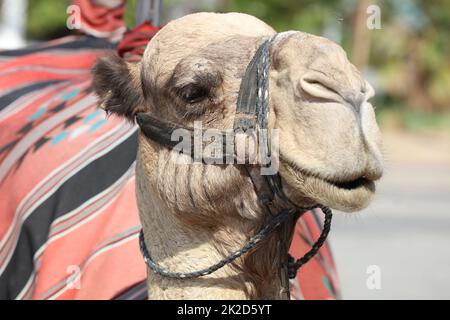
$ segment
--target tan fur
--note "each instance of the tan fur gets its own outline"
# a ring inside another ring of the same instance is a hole
[[[301,205],[321,204],[347,211],[359,210],[368,204],[374,192],[373,182],[382,175],[382,158],[379,151],[381,142],[372,107],[367,101],[374,92],[349,61],[341,47],[326,39],[299,32],[290,32],[278,37],[271,50],[270,89],[270,128],[278,128],[280,137],[280,168],[284,189],[291,200]],[[243,166],[194,164],[178,165],[173,160],[173,152],[140,134],[136,171],[137,199],[146,242],[155,260],[169,270],[187,272],[208,267],[244,244],[246,240],[270,219],[260,206],[252,183]],[[132,80],[130,86],[143,95],[143,100],[129,110],[113,110],[118,113],[128,115],[143,110],[161,118],[191,127],[193,120],[202,120],[205,127],[223,129],[232,128],[240,82],[246,67],[263,37],[275,35],[273,29],[254,17],[235,13],[226,14],[198,13],[170,22],[149,43],[141,63],[129,68]],[[232,264],[209,276],[190,280],[171,280],[148,272],[149,299],[282,299],[279,270],[280,251],[274,235],[257,248]],[[195,81],[209,84],[209,96],[204,101],[190,105],[178,94]],[[333,184],[354,180],[363,176],[367,179],[359,187],[349,190]],[[100,94],[101,100],[108,110],[108,95]],[[290,238],[290,230],[286,230],[282,237]],[[111,87],[112,92],[120,92],[118,88]],[[135,82],[139,75],[142,85]]]

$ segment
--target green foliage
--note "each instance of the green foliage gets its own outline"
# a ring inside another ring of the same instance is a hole
[[[67,8],[70,4],[70,0],[29,0],[28,3],[26,30],[26,34],[29,39],[34,39],[38,40],[43,39],[51,39],[68,33],[69,31],[66,26],[67,14],[66,12]]]
[[[349,2],[339,0],[335,1],[315,0],[294,1],[290,0],[275,0],[259,1],[235,0],[230,2],[229,6],[227,11],[234,11],[247,13],[255,16],[265,21],[272,26],[278,31],[295,30],[300,30],[312,33],[320,33],[328,22],[340,23],[346,11],[343,7],[343,2]]]
[[[134,26],[135,22],[135,17],[137,5],[138,0],[127,0],[127,2],[125,14],[125,19],[126,25],[130,28],[132,28]]]
[[[393,105],[403,105],[402,110],[410,110],[413,115],[426,113],[450,111],[450,0],[366,0],[366,4],[377,4],[381,8],[382,30],[368,30],[365,25],[356,25],[355,17],[362,0],[266,0],[262,1],[236,0],[206,0],[194,3],[183,0],[165,0],[165,16],[171,16],[167,11],[174,8],[186,8],[190,10],[235,11],[251,14],[264,20],[278,31],[299,30],[328,37],[340,43],[348,53],[351,61],[357,52],[352,52],[355,48],[355,35],[358,30],[363,30],[370,43],[370,54],[365,69],[369,71],[377,87],[377,96],[374,104],[381,110],[391,109]],[[70,0],[29,0],[27,27],[27,36],[31,39],[51,39],[69,32],[65,25],[67,17],[66,8],[70,4]],[[133,27],[137,0],[128,0],[125,19],[128,26]],[[426,117],[418,116],[415,118],[426,119]]]
[[[406,106],[391,106],[391,107],[378,110],[376,114],[378,123],[383,127],[407,129],[407,130],[416,131],[444,130],[449,133],[450,129],[450,112],[446,111],[442,112],[428,113],[412,110]]]
[[[376,104],[385,107],[384,102],[389,101],[404,105],[409,105],[415,111],[421,110],[425,112],[450,110],[450,1],[444,0],[373,0],[366,3],[379,5],[381,9],[382,30],[365,30],[365,36],[370,38],[370,55],[366,68],[375,74],[378,92]],[[319,1],[301,0],[274,0],[262,1],[230,0],[227,10],[245,12],[257,16],[272,25],[278,31],[293,29],[331,37],[334,33],[341,34],[335,40],[339,42],[352,58],[358,52],[351,52],[355,47],[354,41],[357,28],[366,28],[366,25],[356,25],[354,20],[358,6],[356,0]]]

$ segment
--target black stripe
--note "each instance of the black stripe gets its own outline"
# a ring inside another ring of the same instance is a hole
[[[10,104],[22,96],[29,93],[46,87],[57,83],[62,81],[64,80],[52,80],[50,81],[44,81],[31,84],[27,86],[23,87],[20,88],[10,92],[2,96],[0,96],[0,110],[4,109],[5,108]]]
[[[95,38],[90,36],[86,36],[79,40],[77,40],[49,46],[45,44],[39,44],[16,50],[12,50],[0,51],[0,57],[16,57],[34,53],[49,51],[53,50],[68,49],[71,51],[73,50],[96,49],[114,49],[116,45],[104,39]]]
[[[124,290],[113,298],[112,300],[131,300],[132,296],[133,298],[132,300],[145,300],[147,299],[146,280],[145,280],[135,284]],[[141,293],[134,297],[133,296],[139,292]]]
[[[123,175],[135,161],[137,149],[137,133],[134,133],[122,143],[106,154],[92,162],[60,186],[51,197],[46,200],[37,208],[33,212],[24,223],[20,234],[18,244],[10,261],[0,278],[0,299],[14,299],[24,286],[32,273],[33,267],[33,256],[36,252],[47,240],[50,225],[57,218],[62,216],[75,209],[91,198],[109,187]]]

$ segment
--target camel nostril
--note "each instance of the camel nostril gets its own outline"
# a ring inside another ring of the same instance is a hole
[[[360,109],[365,100],[365,95],[363,93],[359,93],[355,95],[353,107],[357,110],[358,114],[360,110]]]
[[[316,98],[334,101],[342,101],[342,97],[338,91],[333,88],[335,87],[326,81],[322,81],[315,78],[304,76],[300,81],[299,86],[303,91],[312,96]]]
[[[365,94],[361,92],[356,92],[352,90],[353,91],[346,91],[343,95],[344,100],[359,114],[361,107],[365,100]]]
[[[369,82],[365,81],[364,82],[364,96],[366,100],[368,100],[374,97],[375,93],[375,91],[374,89]]]
[[[361,87],[360,92],[364,95],[365,95],[367,91],[367,87],[365,83],[366,82],[363,82]]]

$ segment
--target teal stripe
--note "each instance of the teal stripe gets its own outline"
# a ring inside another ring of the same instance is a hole
[[[322,276],[322,280],[325,285],[325,286],[330,294],[334,296],[335,295],[333,286],[332,285],[330,281],[326,276]]]
[[[51,143],[54,145],[61,141],[62,140],[70,134],[66,131],[62,131],[53,138]]]
[[[76,89],[68,93],[63,95],[62,98],[62,100],[66,101],[74,97],[78,94],[80,90],[78,89]]]
[[[106,123],[106,120],[104,119],[100,119],[102,120],[99,120],[93,124],[89,130],[90,133],[94,132],[96,130],[104,124]]]
[[[43,108],[38,109],[35,113],[31,115],[29,119],[31,120],[35,120],[42,116],[46,111],[46,108],[45,107]]]
[[[98,110],[95,111],[86,116],[83,121],[85,122],[83,123],[87,123],[89,122],[95,118],[100,114],[102,113]]]

